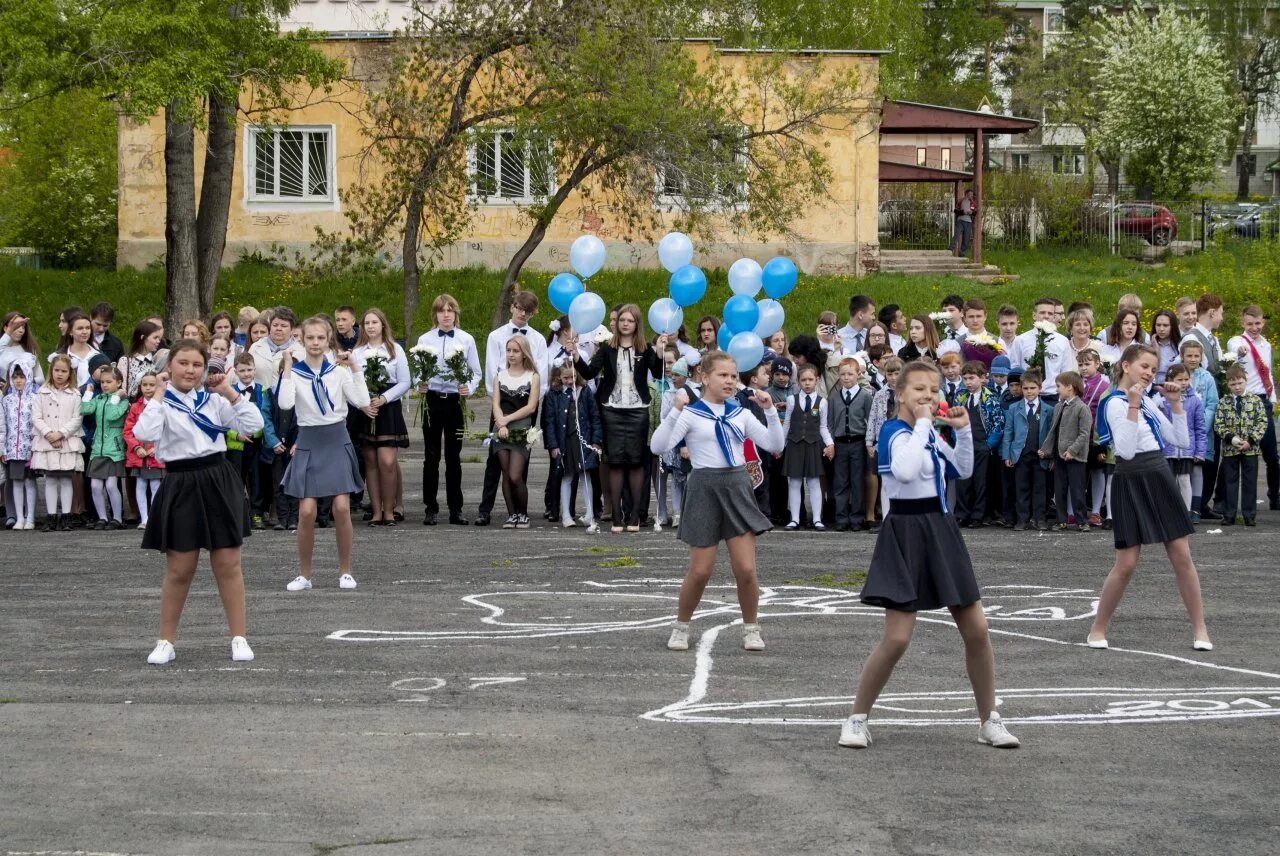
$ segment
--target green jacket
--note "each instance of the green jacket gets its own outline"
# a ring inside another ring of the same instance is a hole
[[[95,429],[89,459],[104,457],[116,462],[125,462],[125,445],[123,435],[123,426],[131,403],[122,395],[117,395],[117,403],[111,404],[111,396],[100,393],[90,401],[81,403],[81,415],[93,415],[95,420]]]

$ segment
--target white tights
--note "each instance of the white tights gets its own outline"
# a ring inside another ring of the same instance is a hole
[[[12,503],[9,507],[9,516],[13,518],[20,523],[28,523],[34,521],[36,505],[36,482],[34,477],[29,477],[21,481],[10,482]]]
[[[91,478],[91,488],[94,505],[100,521],[114,520],[118,522],[122,520],[122,496],[119,486],[119,479],[115,477],[109,477],[105,479]],[[110,505],[108,510],[108,500]]]
[[[51,516],[58,514],[59,502],[61,502],[62,513],[67,514],[71,513],[73,493],[72,476],[48,473],[45,477],[45,495],[46,513]]]
[[[151,480],[139,478],[135,482],[135,497],[139,511],[141,524],[145,525],[148,521],[150,504],[157,494],[161,484],[160,480]]]
[[[1183,475],[1177,475],[1176,480],[1183,499],[1188,511],[1192,510],[1192,498],[1193,494],[1192,487],[1192,475],[1190,473]]]
[[[806,478],[788,477],[788,506],[791,522],[799,524],[800,520],[802,493],[807,485],[808,500],[813,523],[817,524],[822,522],[822,492],[820,478]]]
[[[573,475],[566,475],[561,478],[560,489],[560,501],[562,522],[571,521],[574,515],[572,500]],[[584,506],[584,521],[589,525],[594,524],[593,505],[593,497],[589,472],[583,471],[579,475],[579,488]]]

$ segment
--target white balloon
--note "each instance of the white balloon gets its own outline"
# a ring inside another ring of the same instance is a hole
[[[571,246],[569,256],[570,264],[578,275],[584,279],[591,277],[602,269],[605,263],[606,251],[604,243],[597,237],[593,235],[583,235],[575,240]]]
[[[753,332],[762,339],[766,339],[782,328],[785,320],[785,314],[782,305],[777,301],[770,298],[766,298],[757,301],[757,306],[759,310],[759,319],[754,328]]]
[[[576,334],[580,336],[587,336],[597,329],[603,322],[606,312],[606,307],[603,300],[599,295],[592,292],[585,292],[575,297],[567,314],[571,326]]]
[[[691,263],[694,255],[693,243],[688,236],[680,232],[670,232],[660,240],[658,247],[658,256],[663,267],[668,271],[673,273],[679,268]]]
[[[749,258],[742,258],[733,263],[728,272],[728,279],[729,285],[734,294],[754,297],[759,291],[762,286],[762,269],[759,263]]]

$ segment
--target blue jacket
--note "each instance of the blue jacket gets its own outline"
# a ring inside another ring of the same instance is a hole
[[[572,391],[562,389],[549,391],[543,404],[542,425],[544,444],[548,450],[562,449],[567,445],[569,424],[574,407]],[[594,397],[589,388],[584,387],[579,390],[577,409],[578,433],[585,447],[581,449],[584,470],[598,469],[599,463],[598,455],[590,446],[603,446],[603,430],[598,408]]]
[[[274,404],[272,393],[261,384],[254,382],[252,393],[256,404],[262,416],[264,425],[261,435],[261,447],[259,451],[259,459],[269,463],[274,457],[274,447],[281,442],[273,420]],[[236,382],[235,387],[239,389],[240,385]]]
[[[1026,414],[1026,400],[1020,399],[1008,405],[1005,414],[1005,429],[1001,446],[1001,459],[1007,461],[1017,461],[1021,455],[1027,439],[1028,424]],[[1041,400],[1038,421],[1038,437],[1035,446],[1037,450],[1044,446],[1051,428],[1053,409],[1053,405]],[[1047,458],[1040,461],[1041,468],[1049,469],[1051,460]]]
[[[1213,426],[1205,422],[1205,410],[1202,400],[1192,389],[1187,389],[1183,397],[1183,407],[1186,417],[1191,447],[1174,447],[1170,441],[1164,444],[1164,455],[1168,458],[1191,458],[1204,461],[1208,445],[1208,436]],[[1158,405],[1167,418],[1172,419],[1172,408],[1168,401],[1161,397]]]

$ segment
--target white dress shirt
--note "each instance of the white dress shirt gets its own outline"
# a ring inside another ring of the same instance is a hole
[[[1204,351],[1203,367],[1211,373],[1216,371],[1221,353],[1221,346],[1214,331],[1210,331],[1199,322],[1183,337],[1182,342],[1190,340],[1201,344]]]
[[[1276,400],[1274,375],[1271,344],[1263,337],[1253,339],[1244,334],[1230,338],[1227,344],[1227,350],[1238,355],[1239,348],[1245,348],[1245,354],[1238,357],[1237,363],[1244,369],[1247,379],[1246,391],[1274,404]],[[1252,351],[1248,345],[1251,341],[1263,363],[1271,373],[1272,391],[1269,397],[1264,386],[1258,366]]]
[[[470,372],[468,383],[473,395],[477,385],[475,381],[482,375],[475,339],[469,333],[456,327],[448,334],[436,327],[421,335],[416,343],[418,347],[433,347],[439,351],[441,364],[456,348],[462,348],[466,355],[466,359]],[[438,376],[430,379],[427,387],[430,392],[445,394],[458,394],[458,383]]]
[[[970,426],[955,431],[956,444],[954,449],[934,433],[932,419],[919,418],[911,432],[901,431],[892,437],[890,447],[890,472],[881,474],[881,487],[891,506],[894,499],[926,499],[938,496],[933,459],[926,446],[932,440],[936,449],[944,464],[948,461],[954,466],[961,479],[969,478],[973,471],[973,435]]]
[[[1052,384],[1061,372],[1068,370],[1072,350],[1069,340],[1059,333],[1055,332],[1048,337],[1045,348],[1045,384]],[[1014,345],[1009,354],[1011,366],[1025,371],[1030,360],[1035,354],[1038,331],[1034,328],[1015,337]]]
[[[890,332],[888,335],[888,344],[895,356],[902,348],[906,347],[907,339],[900,335]]]
[[[1105,412],[1112,436],[1113,449],[1118,458],[1131,459],[1138,453],[1163,450],[1141,413],[1135,422],[1128,418],[1129,403],[1126,396],[1115,396],[1105,403]],[[1164,438],[1174,447],[1189,447],[1190,443],[1186,414],[1174,414],[1172,420],[1166,417],[1152,399],[1144,396],[1140,406],[1144,413],[1155,417]]]
[[[44,384],[44,373],[33,355],[24,350],[21,345],[13,343],[11,338],[6,332],[0,335],[0,378],[7,379],[10,367],[16,362],[34,367],[35,378],[28,378],[29,382],[33,381],[38,384]],[[26,357],[30,358],[29,362],[24,361]]]
[[[555,377],[556,372],[565,365],[573,365],[576,360],[580,358],[585,362],[589,363],[594,352],[594,347],[580,341],[574,353],[570,353],[557,339],[547,347],[546,356],[546,364],[543,376],[549,379]],[[562,363],[558,367],[557,362]]]
[[[134,435],[137,439],[156,444],[156,458],[165,462],[205,457],[226,450],[225,435],[221,434],[212,439],[200,429],[187,413],[153,399],[148,399],[134,426]],[[263,419],[252,395],[241,395],[234,406],[219,394],[210,393],[198,410],[216,425],[228,430],[235,430],[239,436],[252,436],[263,429]],[[166,388],[190,408],[195,409],[198,389],[183,393],[170,384]]]
[[[92,379],[89,369],[89,363],[93,356],[101,352],[94,348],[83,358],[68,351],[63,354],[70,360],[74,373],[74,382],[77,387],[82,387]],[[54,352],[49,354],[46,359],[49,363],[62,352]]]
[[[357,372],[363,376],[366,361],[368,357],[375,354],[384,358],[387,373],[392,385],[385,391],[378,394],[388,403],[398,400],[409,390],[411,382],[407,358],[404,349],[397,345],[394,360],[390,356],[386,343],[376,346],[365,345],[357,347],[352,353],[352,357],[357,367]]]
[[[509,321],[490,332],[487,338],[484,368],[485,388],[490,391],[495,388],[497,375],[506,365],[505,349],[508,342],[518,329],[524,330],[533,359],[533,364],[541,371],[547,364],[547,349],[546,342],[538,331],[528,325],[519,329]]]
[[[278,406],[282,409],[294,409],[297,423],[301,427],[323,426],[345,421],[349,405],[358,408],[369,407],[370,398],[362,371],[353,373],[344,366],[337,366],[321,379],[332,405],[322,412],[312,392],[312,382],[295,371],[281,376],[277,398]]]
[[[811,409],[816,404],[819,418],[819,433],[823,446],[829,446],[835,444],[828,426],[827,401],[816,391],[812,393],[797,392],[787,406],[783,430],[784,438],[787,436],[793,412],[800,410],[804,407],[807,398],[811,399],[810,404]]]
[[[683,439],[689,451],[689,458],[694,469],[721,469],[731,466],[726,460],[716,437],[716,422],[690,412],[688,406],[679,410],[672,409],[654,433],[651,442],[651,451],[657,456],[674,449]],[[767,424],[763,424],[745,407],[741,407],[729,420],[759,448],[769,452],[781,452],[785,444],[785,436],[775,408],[765,410]],[[732,466],[744,466],[743,444],[731,438]],[[707,405],[716,416],[723,416],[725,403],[712,403],[708,401]]]
[[[274,391],[280,375],[280,368],[284,350],[290,350],[295,362],[305,361],[306,353],[302,345],[292,340],[277,351],[267,336],[250,345],[249,352],[255,360],[255,381],[263,385],[266,389]]]

